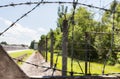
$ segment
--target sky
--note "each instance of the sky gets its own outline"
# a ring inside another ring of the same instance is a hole
[[[33,11],[25,17],[23,18],[18,22],[11,28],[1,36],[0,37],[0,42],[5,41],[9,44],[25,44],[30,45],[30,42],[33,40],[39,41],[41,35],[45,34],[46,35],[52,28],[53,30],[58,26],[56,25],[58,16],[57,14],[58,8],[61,5],[59,4],[42,4]],[[0,32],[1,32],[11,25],[14,22],[20,17],[27,12],[32,9],[35,5],[21,5],[23,6],[8,7],[0,8]],[[114,0],[78,0],[79,2],[96,6],[101,7],[103,7],[108,8],[110,3]],[[8,4],[13,3],[30,2],[39,1],[41,0],[0,0],[0,5],[4,5]],[[98,18],[99,18],[100,15],[99,15],[102,11],[92,8],[87,8],[94,13],[96,13],[95,17],[97,16],[96,20]],[[72,0],[43,0],[46,1],[74,1]],[[65,4],[65,6],[68,6],[69,11],[68,11],[69,13],[73,5],[67,5]],[[77,7],[80,7],[80,5],[77,5]]]

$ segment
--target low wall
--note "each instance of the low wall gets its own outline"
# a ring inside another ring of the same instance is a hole
[[[28,47],[27,46],[15,45],[2,45],[3,48],[7,51],[17,50],[28,49]]]
[[[120,79],[120,76],[84,76],[72,77],[60,77],[56,76],[58,77],[49,77],[37,78],[29,78],[32,79]]]
[[[18,66],[12,59],[10,56],[9,58],[9,56],[6,51],[5,51],[1,45],[0,46],[0,79],[30,79]]]

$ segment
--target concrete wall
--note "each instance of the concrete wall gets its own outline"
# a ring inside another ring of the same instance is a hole
[[[2,45],[2,46],[6,51],[17,50],[28,49],[28,46],[16,45]]]
[[[37,78],[29,78],[32,79],[120,79],[120,76],[84,76],[72,77],[71,76],[67,77],[61,77],[63,76],[59,77],[58,76],[56,77],[49,77]]]
[[[0,79],[30,79],[26,76],[25,72],[24,74],[23,72],[17,65],[8,55],[1,45],[0,46]]]

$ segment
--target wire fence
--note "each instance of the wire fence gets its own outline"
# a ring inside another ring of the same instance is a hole
[[[4,34],[6,32],[18,22],[26,16],[33,11],[38,7],[41,5],[39,4],[72,4],[74,9],[72,17],[74,18],[75,8],[76,10],[76,5],[80,5],[85,6],[91,8],[100,9],[98,10],[108,11],[112,13],[118,12],[116,11],[115,11],[108,9],[95,6],[82,3],[78,2],[73,2],[75,1],[71,2],[57,1],[51,2],[53,1],[44,1],[42,0],[37,2],[32,2],[18,3],[13,3],[5,5],[1,5],[0,8],[11,7],[19,6],[26,5],[35,5],[36,3],[36,6],[35,6],[30,10],[24,14],[14,22],[7,28],[2,32],[1,31],[0,36]],[[82,72],[83,73],[74,72],[73,70],[69,71],[61,70],[56,68],[56,65],[54,68],[43,66],[38,65],[28,62],[24,61],[19,59],[13,58],[14,60],[18,60],[17,61],[26,63],[32,65],[36,67],[40,67],[49,69],[53,69],[53,71],[57,71],[55,70],[65,72],[72,74],[84,74],[82,69],[81,68]],[[77,49],[81,51],[86,51],[86,48],[85,50],[83,49]],[[93,51],[95,50],[87,49],[89,51]],[[110,50],[108,49],[100,49],[103,50]],[[113,49],[116,50],[120,50],[118,49]],[[73,67],[73,64],[70,65]],[[102,32],[103,34],[105,33],[103,32]],[[72,56],[74,55],[72,54],[71,54]],[[70,60],[73,61],[73,60],[74,59]],[[98,32],[97,34],[99,34]],[[57,64],[57,61],[56,62]]]
[[[13,3],[5,5],[1,5],[0,8],[7,7],[11,7],[9,6],[13,7],[23,5],[29,5],[41,3],[42,4],[74,4],[86,6],[92,8],[100,9],[101,10],[113,12],[111,10],[99,7],[95,6],[82,3],[78,2],[71,2],[57,1],[53,1],[55,2],[49,1],[43,1],[41,2],[33,2],[19,3]]]
[[[45,70],[53,69],[51,70],[56,71],[56,70],[59,71],[63,72],[61,71],[66,72],[71,74],[71,71],[67,71],[55,68],[44,66],[42,66],[28,62],[21,60],[22,59],[13,58],[13,60],[15,60],[19,62],[22,62],[27,64],[32,65],[38,68],[38,67],[45,68],[47,69]],[[85,73],[73,72],[72,72],[73,74],[83,74]]]
[[[110,11],[112,14],[113,10],[110,10],[108,9],[95,6],[82,3],[78,2],[73,2],[75,1],[71,2],[57,1],[51,2],[53,1],[45,1],[41,0],[41,1],[36,2],[32,2],[18,3],[13,3],[5,5],[1,5],[0,8],[9,7],[13,7],[23,5],[27,5],[38,4],[36,6],[29,11],[24,14],[14,22],[7,28],[2,32],[0,33],[0,37],[2,35],[8,30],[12,27],[19,21],[30,13],[35,9],[41,4],[67,4],[80,5],[86,6],[90,8],[100,9],[101,10],[106,11]],[[114,12],[116,12],[115,10]],[[118,11],[118,13],[119,13],[119,12]]]
[[[34,10],[40,5],[42,1],[38,3],[37,4],[37,5],[30,10],[24,14],[14,22],[7,28],[2,32],[0,33],[0,37],[2,35],[12,27],[19,21],[30,13]]]

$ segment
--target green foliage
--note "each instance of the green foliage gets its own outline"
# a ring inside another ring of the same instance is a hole
[[[0,44],[8,45],[6,41],[2,41]]]
[[[28,48],[33,49],[34,49],[34,45],[35,41],[36,40],[31,41],[30,47]]]
[[[120,59],[118,55],[119,54],[115,54],[120,51],[115,49],[120,49],[120,37],[119,39],[120,35],[119,33],[120,29],[120,13],[119,15],[120,9],[120,3],[114,4],[113,2],[110,7],[110,11],[111,10],[115,9],[117,12],[113,14],[113,13],[109,11],[105,11],[102,16],[101,21],[98,21],[94,20],[94,14],[93,14],[86,9],[87,8],[81,7],[77,8],[75,13],[74,18],[72,17],[73,11],[69,12],[71,13],[66,13],[65,9],[66,8],[62,6],[62,7],[58,9],[58,16],[59,16],[57,20],[57,26],[58,26],[54,31],[53,29],[54,35],[54,48],[55,52],[60,52],[56,50],[60,50],[61,52],[62,46],[62,33],[63,27],[62,23],[64,19],[67,19],[69,24],[68,37],[68,55],[71,56],[72,41],[73,41],[74,41],[73,45],[74,51],[74,58],[84,60],[85,58],[85,53],[87,49],[90,55],[90,61],[96,61],[103,62],[107,57],[108,62],[106,63],[113,65],[117,64],[116,63],[120,63]],[[85,39],[85,32],[88,32],[89,34],[89,38],[86,40],[89,41],[88,48],[86,48],[86,43],[87,43]],[[48,40],[48,51],[50,48],[50,36],[51,32],[50,32],[46,35],[49,39]],[[41,36],[41,40],[39,42],[41,47],[44,47],[45,43],[42,39],[45,36]],[[114,27],[115,25],[114,32],[116,34],[113,34],[113,23],[114,21]],[[74,21],[75,23],[74,25],[71,20],[75,20]],[[74,37],[72,40],[72,32]],[[113,20],[113,16],[114,16],[114,20]],[[74,30],[73,32],[73,28],[74,26]],[[97,32],[99,32],[101,33],[95,33]],[[104,32],[105,33],[102,33],[100,32]],[[117,7],[114,7],[115,6]],[[45,38],[44,39],[45,41]],[[116,61],[117,59],[117,62]]]
[[[116,65],[114,64],[118,62],[115,61],[118,60],[117,55],[116,53],[119,52],[120,44],[119,46],[120,42],[119,43],[120,38],[118,37],[120,37],[118,33],[119,33],[120,29],[119,31],[120,27],[120,23],[119,25],[120,17],[120,13],[119,15],[120,9],[120,3],[115,1],[114,3],[114,0],[110,7],[111,12],[107,11],[105,11],[104,15],[103,13],[102,21],[103,25],[107,27],[107,28],[108,29],[103,31],[111,33],[110,37],[108,39],[107,37],[109,36],[104,36],[106,37],[102,38],[103,41],[102,42],[102,46],[101,44],[99,44],[103,49],[103,45],[102,47],[103,44],[105,49],[113,49],[110,53],[108,59],[109,57],[108,61],[109,59],[108,63],[112,65]],[[102,56],[103,54],[106,55],[105,52],[106,51],[102,52]],[[115,13],[113,12],[116,11]],[[113,33],[114,31],[114,34],[112,34]],[[107,50],[106,53],[108,52]]]
[[[63,48],[61,47],[62,39],[62,34],[59,27],[57,27],[55,32],[54,30],[54,41],[55,41],[54,45],[54,49]]]
[[[46,36],[44,35],[42,35],[39,41],[38,46],[39,49],[38,49],[41,54],[45,49],[45,46]]]
[[[74,41],[73,49],[74,47],[74,57],[77,58],[84,60],[85,58],[84,59],[85,55],[85,51],[87,48],[85,47],[86,43],[85,38],[85,32],[90,32],[95,30],[96,25],[97,21],[96,23],[93,19],[92,13],[91,15],[90,11],[89,13],[86,8],[82,7],[78,8],[75,15],[75,19],[74,19],[76,24],[75,26],[71,24],[71,26],[69,28],[69,46],[68,48],[69,52],[71,51],[72,39],[72,30],[73,30],[72,27],[74,27],[74,31],[73,33],[74,37],[73,41]],[[92,61],[93,60],[95,59],[98,58],[97,52],[96,51],[94,47],[95,46],[89,45],[89,49],[93,50],[88,52],[91,54]],[[93,40],[89,42],[91,42],[91,45],[94,41]],[[91,40],[92,38],[94,39],[91,35]],[[94,26],[93,24],[94,22]],[[70,52],[69,54],[70,56]]]

